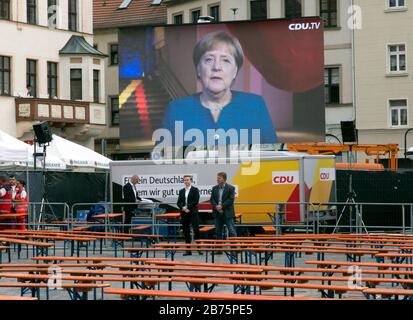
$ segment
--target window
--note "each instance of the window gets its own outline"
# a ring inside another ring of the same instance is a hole
[[[100,99],[100,71],[98,70],[93,70],[93,87],[94,97],[93,101],[96,103],[99,103]]]
[[[337,19],[337,0],[320,0],[320,15],[322,18],[324,22],[324,27],[328,28],[331,27],[336,27],[338,26]]]
[[[131,0],[123,0],[121,4],[119,5],[118,10],[121,9],[127,9],[130,4],[133,1]]]
[[[56,27],[57,23],[57,0],[48,0],[48,26],[51,27]]]
[[[302,17],[302,0],[285,0],[285,17],[289,19]]]
[[[70,72],[71,100],[82,100],[82,69],[71,69]]]
[[[10,87],[11,87],[10,83],[11,77],[11,63],[10,65],[11,60],[10,57],[0,56],[0,95],[11,95],[11,91]]]
[[[388,0],[388,7],[391,8],[398,8],[403,7],[404,9],[405,5],[405,0]]]
[[[183,24],[183,15],[181,14],[177,14],[173,16],[174,22],[174,24]]]
[[[199,18],[201,15],[201,10],[195,10],[191,12],[192,19],[192,23],[197,23],[199,19]]]
[[[119,61],[118,50],[118,44],[111,44],[110,47],[110,65],[118,65]]]
[[[113,126],[118,125],[119,125],[120,121],[119,114],[119,98],[117,97],[110,97],[111,115],[111,123]]]
[[[57,91],[58,85],[58,77],[57,73],[58,69],[58,64],[53,62],[48,62],[47,64],[47,68],[48,88],[48,94],[50,99],[57,98],[58,96],[58,89]]]
[[[325,98],[325,103],[328,104],[339,104],[340,102],[340,82],[339,69],[338,67],[334,67],[332,68],[325,68],[324,73]]]
[[[70,31],[78,31],[78,5],[77,0],[69,0],[68,5],[69,3],[69,11],[68,9],[69,15],[69,23],[68,27]]]
[[[267,1],[265,0],[253,0],[255,1],[250,1],[250,8],[251,16],[251,20],[254,20],[267,19]]]
[[[30,24],[37,24],[37,5],[36,0],[27,0],[27,23]]]
[[[407,100],[405,99],[401,99],[399,100],[390,100],[389,103],[391,119],[391,127],[407,126]]]
[[[10,0],[0,0],[0,19],[6,20],[10,20]]]
[[[27,96],[36,97],[37,95],[37,61],[28,59],[27,61],[26,70],[27,74],[26,75]]]
[[[388,48],[389,60],[389,64],[390,72],[402,72],[406,71],[406,49],[405,44],[402,44],[398,45],[389,45]]]
[[[220,9],[219,5],[215,5],[217,6],[211,6],[209,9],[209,15],[214,18],[213,22],[219,22],[220,20]]]

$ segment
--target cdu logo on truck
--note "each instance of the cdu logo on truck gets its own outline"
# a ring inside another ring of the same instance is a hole
[[[298,184],[299,184],[299,172],[297,171],[275,171],[277,172],[272,172],[272,184],[279,185]]]
[[[320,172],[319,177],[320,177],[320,181],[334,181],[335,179],[335,172],[334,168],[320,168]]]

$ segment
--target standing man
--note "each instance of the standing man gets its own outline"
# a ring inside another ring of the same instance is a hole
[[[226,183],[227,179],[227,175],[224,171],[217,174],[217,181],[218,185],[214,186],[212,190],[210,201],[212,206],[213,214],[214,219],[215,217],[215,222],[217,237],[217,239],[222,240],[223,238],[224,225],[226,225],[228,230],[229,236],[233,237],[237,236],[235,228],[234,220],[235,216],[234,206],[235,194],[235,187]]]
[[[21,181],[17,181],[16,190],[16,194],[14,198],[15,206],[15,213],[18,214],[23,214],[27,215],[28,213],[28,200],[27,193],[25,189],[25,183],[22,179]],[[23,217],[17,217],[16,219],[16,223],[17,221],[15,228],[17,230],[21,230],[25,231],[26,229],[26,216],[21,216]]]
[[[3,214],[8,214],[12,213],[12,208],[13,206],[12,201],[13,201],[11,188],[10,183],[6,181],[4,177],[0,177],[0,216]],[[11,228],[8,224],[7,226],[8,220],[9,219],[0,219],[0,224],[2,223],[6,223],[6,225],[0,225],[0,230],[6,230]]]
[[[184,183],[185,187],[179,191],[179,195],[178,199],[177,204],[180,210],[182,226],[184,234],[185,239],[185,243],[189,244],[191,241],[190,225],[192,224],[194,235],[195,240],[200,238],[199,228],[199,224],[198,207],[200,196],[199,189],[193,186],[192,187],[193,178],[189,175],[184,175]],[[183,256],[187,256],[192,255],[191,251],[188,250]],[[203,252],[198,251],[200,255]]]
[[[125,211],[125,224],[127,224],[126,231],[129,231],[132,217],[137,207],[136,202],[142,200],[138,195],[137,189],[135,185],[139,183],[139,176],[135,175],[133,176],[132,176],[129,182],[123,186],[123,202],[128,203],[135,203],[135,205],[125,205],[124,209]]]

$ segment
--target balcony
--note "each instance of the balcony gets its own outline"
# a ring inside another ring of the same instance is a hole
[[[105,129],[106,121],[106,108],[105,104],[101,104],[78,101],[52,99],[32,98],[16,98],[15,101],[17,130],[20,137],[32,131],[32,123],[38,121],[47,121],[51,127],[59,128],[63,128],[69,132],[71,136],[78,138],[82,136],[85,138],[95,136]]]
[[[81,124],[88,124],[90,120],[89,113],[90,105],[86,102],[69,101],[65,100],[29,98],[16,98],[16,122],[25,121],[48,121],[52,123]]]

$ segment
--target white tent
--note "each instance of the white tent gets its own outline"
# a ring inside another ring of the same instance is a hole
[[[45,167],[46,169],[59,170],[65,170],[66,166],[65,162],[54,155],[50,154],[46,151],[46,160]],[[34,167],[34,146],[32,145],[30,146],[29,147],[29,152],[28,161],[27,165],[30,167]],[[37,157],[37,159],[36,164],[37,168],[43,168],[43,157]],[[38,147],[37,145],[36,153],[41,153],[43,152],[43,148]],[[22,162],[21,165],[26,166],[26,163]]]
[[[0,162],[5,162],[28,161],[28,150],[29,146],[25,143],[9,135],[2,131],[0,131]]]
[[[50,143],[50,145],[47,149],[47,154],[46,161],[49,155],[59,158],[68,166],[71,167],[87,167],[96,168],[109,169],[109,163],[112,161],[108,158],[107,158],[92,150],[78,144],[72,142],[54,134],[53,139]]]

